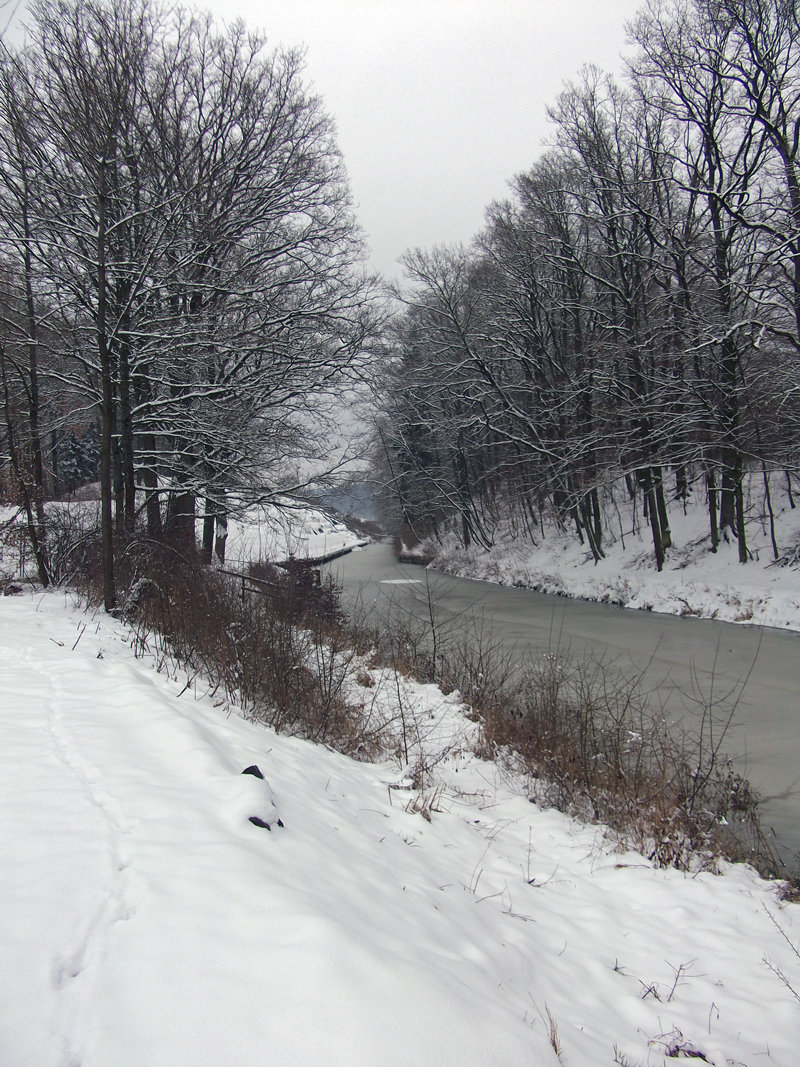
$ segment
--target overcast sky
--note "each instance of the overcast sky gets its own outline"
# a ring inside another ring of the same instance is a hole
[[[372,266],[390,276],[400,271],[395,262],[406,248],[469,240],[482,225],[485,206],[507,194],[507,180],[534,163],[550,130],[544,108],[554,100],[564,81],[575,77],[585,62],[618,72],[625,43],[624,23],[640,8],[642,0],[214,0],[209,6],[223,20],[241,15],[248,24],[265,30],[274,44],[307,46],[307,77],[335,119],[359,217],[372,249]]]
[[[184,5],[211,9],[220,20],[239,18],[266,31],[272,45],[306,46],[306,81],[319,93],[336,123],[359,218],[372,251],[371,266],[391,277],[399,273],[396,259],[407,249],[469,240],[483,224],[484,210],[492,200],[506,197],[508,180],[534,163],[550,130],[545,111],[567,80],[575,78],[584,63],[593,63],[606,70],[618,71],[625,44],[624,24],[640,7],[643,0],[208,0]]]

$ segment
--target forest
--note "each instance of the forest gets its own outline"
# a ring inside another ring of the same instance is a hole
[[[383,313],[376,286],[363,269],[363,247],[330,117],[303,84],[301,53],[266,47],[265,38],[237,22],[222,30],[209,17],[140,0],[41,0],[30,9],[30,42],[23,51],[4,46],[0,68],[0,254],[2,261],[0,368],[2,391],[2,495],[22,507],[41,581],[49,582],[45,500],[90,477],[99,477],[105,607],[116,606],[115,561],[140,525],[153,541],[165,535],[194,545],[196,520],[203,519],[203,553],[210,560],[214,542],[223,559],[228,509],[301,491],[313,461],[326,452],[332,405],[362,374]]]
[[[650,528],[655,564],[660,571],[671,541],[667,503],[691,493],[707,502],[710,550],[724,537],[738,542],[738,560],[748,562],[744,483],[758,478],[771,517],[771,487],[779,483],[792,505],[798,459],[800,327],[800,58],[797,4],[786,0],[652,0],[629,27],[630,50],[622,83],[591,67],[563,89],[550,109],[551,144],[530,169],[512,179],[510,197],[487,208],[485,229],[468,246],[409,251],[403,259],[411,290],[400,295],[405,310],[394,326],[391,384],[380,427],[384,474],[409,540],[456,530],[464,545],[490,546],[500,521],[535,541],[545,517],[574,532],[596,561],[603,557],[604,513],[615,498],[637,506]]]
[[[509,197],[486,208],[486,226],[468,245],[408,251],[402,260],[408,284],[391,290],[365,270],[365,252],[331,118],[304,84],[301,53],[267,47],[264,35],[149,0],[35,0],[25,48],[2,44],[0,76],[0,500],[20,507],[42,584],[51,580],[45,501],[99,478],[104,604],[116,605],[115,564],[135,533],[192,543],[201,520],[203,558],[223,557],[228,517],[239,508],[296,496],[343,462],[330,440],[354,391],[373,387],[373,469],[387,520],[411,540],[455,530],[465,545],[490,546],[500,523],[535,541],[546,520],[574,533],[597,560],[603,558],[609,502],[632,501],[649,528],[658,570],[671,544],[668,501],[703,497],[712,552],[723,538],[737,541],[739,562],[748,562],[746,485],[758,478],[768,512],[776,485],[794,507],[800,435],[800,32],[796,0],[650,0],[631,25],[626,73],[620,82],[590,66],[554,99],[550,144],[528,171],[511,179]]]

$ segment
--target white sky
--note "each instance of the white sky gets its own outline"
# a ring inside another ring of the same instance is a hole
[[[618,71],[625,42],[624,22],[635,14],[644,0],[202,0],[195,6],[208,7],[224,22],[241,16],[250,26],[264,29],[273,45],[307,47],[306,81],[322,96],[327,110],[335,119],[359,218],[372,250],[371,266],[389,276],[399,273],[396,261],[406,248],[469,240],[482,225],[485,207],[494,199],[505,197],[509,178],[533,165],[549,132],[545,106],[553,102],[564,81],[575,77],[584,63],[593,63],[607,70]]]
[[[265,29],[274,44],[307,46],[307,77],[335,119],[361,224],[369,236],[373,267],[389,275],[400,272],[395,260],[409,247],[469,240],[482,225],[484,210],[492,200],[505,197],[509,178],[533,165],[549,132],[545,106],[553,102],[564,81],[575,77],[584,63],[591,62],[609,70],[618,70],[625,43],[624,23],[638,11],[642,0],[212,0],[211,9],[223,20],[241,15],[249,25]]]

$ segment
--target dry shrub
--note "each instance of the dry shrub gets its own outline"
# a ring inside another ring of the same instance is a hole
[[[687,696],[699,705],[699,714],[678,723],[670,718],[637,673],[621,671],[616,664],[590,658],[575,662],[558,650],[521,669],[515,655],[494,638],[491,628],[471,618],[459,624],[441,624],[434,587],[429,583],[421,601],[409,608],[393,602],[372,631],[372,661],[375,666],[387,666],[421,682],[437,682],[445,692],[456,690],[482,726],[481,754],[494,759],[506,759],[530,778],[534,798],[569,814],[608,826],[621,843],[639,848],[657,864],[685,869],[702,861],[713,867],[717,857],[753,862],[764,874],[786,876],[759,827],[758,796],[720,748],[735,710],[736,696],[705,701],[700,690]],[[363,619],[358,624],[362,636],[371,632]]]
[[[395,615],[379,627],[375,627],[368,642],[364,641],[363,628],[358,629],[362,633],[361,644],[369,644],[371,651],[370,663],[376,667],[388,667],[404,677],[423,683],[433,683],[437,681],[436,658],[430,647],[429,636],[424,624]]]
[[[50,581],[55,585],[80,584],[86,585],[85,572],[94,568],[96,557],[99,562],[100,535],[98,510],[95,504],[89,503],[78,506],[68,507],[56,502],[48,502],[45,507],[44,544]],[[15,573],[21,577],[36,568],[28,527],[23,510],[19,510],[0,524],[0,557],[4,557]]]
[[[724,717],[716,732],[723,736],[735,705],[721,711],[718,707],[705,709],[693,731],[670,719],[653,704],[638,675],[616,671],[612,665],[590,658],[575,663],[558,654],[548,655],[486,699],[476,693],[488,749],[494,753],[512,751],[535,783],[536,799],[588,821],[606,824],[626,843],[636,846],[658,865],[686,869],[701,860],[713,865],[716,858],[749,859],[774,874],[775,859],[761,832],[758,817],[759,797],[712,740],[708,716]]]
[[[58,504],[49,504],[46,509],[46,543],[49,573],[52,582],[57,585],[68,585],[79,581],[99,566],[101,540],[100,536],[99,509],[92,502],[76,507],[65,507]]]
[[[411,524],[402,524],[395,535],[393,541],[395,555],[399,562],[429,563],[432,559],[431,555],[423,550],[421,540]]]
[[[331,573],[322,577],[318,569],[301,560],[290,560],[279,568],[268,564],[251,564],[249,570],[250,575],[266,569],[270,577],[269,594],[273,611],[289,622],[303,626],[310,626],[320,639],[326,634],[332,638],[341,634],[345,620],[340,601],[340,589]]]
[[[155,654],[157,661],[174,661],[191,675],[200,676],[253,719],[361,757],[375,755],[380,739],[362,705],[350,699],[350,667],[346,643],[339,635],[341,627],[336,588],[330,583],[316,585],[313,578],[296,580],[296,575],[262,565],[243,578],[204,567],[197,553],[163,543],[133,541],[122,554],[117,577],[119,588],[127,590],[121,598],[121,613],[132,626],[136,652]],[[99,573],[89,568],[85,574],[97,591]]]
[[[8,582],[14,577],[22,577],[25,573],[28,560],[33,558],[27,529],[22,520],[22,515],[21,511],[0,522],[0,560],[4,564],[3,579]]]

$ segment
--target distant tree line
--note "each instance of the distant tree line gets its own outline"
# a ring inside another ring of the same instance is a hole
[[[528,172],[515,177],[508,201],[490,205],[486,227],[471,246],[410,252],[403,261],[411,286],[402,296],[407,308],[397,323],[378,451],[401,519],[421,535],[456,527],[465,543],[489,544],[500,516],[535,535],[544,508],[572,527],[598,560],[604,554],[600,495],[613,483],[639,503],[650,527],[658,569],[671,542],[666,494],[682,497],[699,481],[706,495],[712,549],[724,535],[738,540],[740,561],[748,560],[743,483],[748,470],[763,477],[768,502],[771,479],[797,469],[800,422],[800,28],[796,0],[652,0],[629,27],[635,51],[622,86],[592,67],[564,89],[549,112],[555,130],[551,147]]]
[[[264,38],[238,23],[219,29],[210,18],[140,0],[36,0],[30,11],[29,45],[18,51],[4,45],[0,59],[0,364],[3,411],[0,458],[7,489],[25,508],[42,579],[48,580],[43,500],[60,462],[62,484],[88,465],[76,447],[96,425],[101,495],[103,565],[106,607],[115,605],[114,561],[142,515],[149,535],[194,538],[197,499],[204,500],[204,550],[210,559],[215,533],[223,541],[230,507],[291,491],[307,477],[307,461],[319,454],[330,399],[357,371],[376,333],[379,312],[373,286],[362,270],[363,250],[331,121],[301,81],[302,56],[295,51],[267,50]]]

